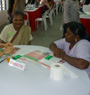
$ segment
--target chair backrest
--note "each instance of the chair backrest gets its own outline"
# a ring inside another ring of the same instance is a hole
[[[48,13],[49,10],[45,11],[45,12],[42,17],[43,20],[47,18],[46,17]]]
[[[56,10],[58,10],[59,6],[58,2],[57,4],[56,2]]]
[[[24,16],[25,14],[28,20],[29,18],[28,13],[26,12],[24,12]]]
[[[24,15],[26,15],[25,24],[28,23],[29,27],[30,25],[29,20],[29,16],[27,12],[24,12]]]
[[[49,11],[52,11],[50,10],[54,7],[52,6],[50,6]]]
[[[52,8],[49,15],[52,16],[52,15],[54,11],[54,9]]]

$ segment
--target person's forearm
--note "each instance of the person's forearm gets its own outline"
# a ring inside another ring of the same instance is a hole
[[[51,43],[49,47],[50,50],[55,51],[53,50],[57,49],[57,46],[53,43]]]
[[[27,45],[31,45],[31,41],[29,41]]]
[[[14,13],[18,2],[16,0],[13,6],[12,15]]]
[[[0,51],[0,57],[3,56],[3,52]]]
[[[76,67],[80,69],[85,69],[89,66],[89,62],[88,62],[85,60],[79,58],[71,57],[67,55],[66,54],[63,58],[62,56],[62,59],[69,63],[71,65]]]
[[[1,39],[0,48],[3,48],[5,46],[5,42],[2,40]]]
[[[13,6],[12,15],[15,11],[15,9],[16,5]]]
[[[0,48],[3,48],[5,44],[1,43],[0,44]]]

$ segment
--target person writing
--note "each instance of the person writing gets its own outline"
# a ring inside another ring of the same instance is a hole
[[[31,34],[31,28],[28,26],[24,24],[24,13],[20,12],[21,11],[16,11],[13,17],[13,23],[6,26],[5,27],[2,31],[0,37],[2,43],[8,43],[6,42],[13,43],[15,45],[30,45],[31,43],[31,41],[33,38]]]
[[[15,48],[14,48],[12,43],[5,43],[7,44],[0,43],[0,48],[4,48],[5,49],[0,49],[0,57],[4,55],[9,54],[13,52],[14,52]]]
[[[90,43],[86,38],[85,40],[86,36],[85,38],[86,33],[85,28],[82,24],[75,22],[71,22],[66,24],[69,24],[66,26],[68,26],[66,30],[65,37],[65,38],[58,40],[53,43],[51,43],[49,48],[53,51],[53,55],[57,57],[61,58],[67,62],[71,65],[76,67],[80,69],[85,69],[89,67],[90,61]],[[90,74],[90,69],[89,72]]]

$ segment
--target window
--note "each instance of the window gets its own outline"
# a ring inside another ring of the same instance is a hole
[[[7,0],[0,0],[0,12],[2,10],[6,10],[7,8],[7,4],[8,2],[7,1],[9,0],[5,1]]]

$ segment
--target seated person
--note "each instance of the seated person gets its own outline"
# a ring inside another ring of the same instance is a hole
[[[47,0],[41,0],[40,3],[41,4],[43,4],[43,6],[41,10],[41,15],[43,15],[45,11],[47,11],[50,7]]]
[[[28,0],[27,4],[34,4],[36,1],[37,0]]]
[[[14,48],[12,43],[8,43],[4,44],[0,43],[0,48],[4,48],[6,49],[1,49],[0,52],[0,57],[6,54],[10,54],[11,53],[16,49]]]
[[[69,22],[67,26],[68,26],[65,34],[65,38],[58,40],[53,43],[52,42],[49,48],[53,51],[53,55],[57,57],[61,58],[67,62],[71,65],[76,67],[80,69],[84,69],[89,68],[87,70],[90,77],[90,68],[87,67],[89,67],[90,61],[90,42],[86,39],[85,38],[86,33],[85,28],[82,24],[75,22]]]
[[[7,43],[8,42],[13,43],[15,45],[24,45],[31,44],[32,37],[31,32],[31,28],[28,26],[24,24],[24,14],[22,12],[18,11],[16,11],[13,17],[13,23],[6,26],[5,27],[2,31],[0,35],[1,42],[3,43]]]

